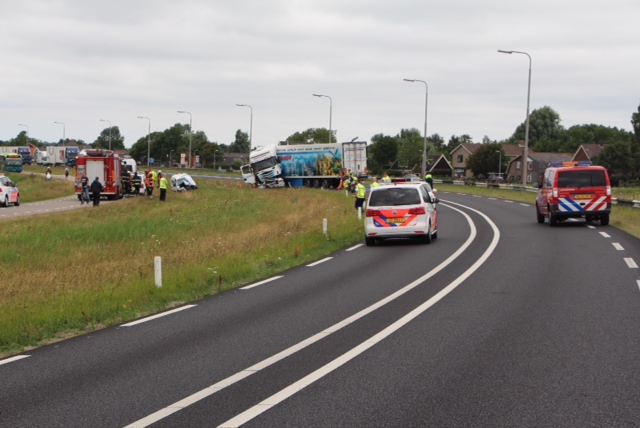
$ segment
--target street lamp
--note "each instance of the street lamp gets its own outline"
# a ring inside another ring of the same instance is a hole
[[[249,152],[251,152],[252,138],[252,126],[253,110],[251,105],[241,104],[236,104],[236,106],[247,107],[250,109],[250,124],[249,143],[250,147],[249,148]]]
[[[65,124],[61,122],[55,122],[53,123],[62,125],[63,129],[63,137],[62,139],[63,143],[63,147],[66,146],[65,139]]]
[[[499,166],[498,177],[500,180],[501,176],[501,155],[502,151],[500,150],[496,150],[497,153],[499,153]]]
[[[191,168],[192,164],[191,152],[192,150],[192,115],[190,112],[186,111],[176,111],[179,113],[184,114],[188,114],[190,118],[189,125],[190,126],[189,131],[189,155],[188,159],[189,163],[189,168]]]
[[[427,153],[427,118],[428,96],[428,85],[425,81],[416,79],[403,79],[404,81],[409,82],[419,82],[424,83],[426,89],[425,104],[425,110],[424,133],[424,140],[422,160],[422,178],[426,177]]]
[[[527,183],[528,165],[528,152],[529,130],[529,113],[530,99],[531,77],[531,69],[532,61],[531,57],[528,53],[520,51],[508,50],[498,50],[499,53],[512,54],[514,53],[526,55],[529,59],[528,81],[527,98],[526,114],[525,131],[525,141],[523,153],[523,184],[526,188]]]
[[[331,97],[327,95],[317,94],[312,94],[313,96],[318,97],[325,97],[329,99],[330,101],[329,130],[329,144],[333,143],[332,142],[332,99]]]
[[[150,118],[148,117],[138,116],[137,118],[141,119],[145,119],[148,120],[148,144],[147,163],[147,167],[151,166],[150,165]]]
[[[111,127],[112,129],[111,122],[108,120],[100,119],[100,121],[104,122],[108,122],[109,124],[109,151],[111,151]]]
[[[214,157],[213,166],[214,171],[215,171],[216,159],[216,153],[220,152],[216,149],[213,153]]]

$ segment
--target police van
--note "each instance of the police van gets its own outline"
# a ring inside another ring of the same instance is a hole
[[[588,222],[599,220],[602,225],[608,225],[611,211],[612,195],[609,176],[605,167],[592,165],[588,162],[566,162],[562,163],[552,163],[545,171],[536,202],[537,223],[544,223],[545,218],[549,218],[549,223],[552,227],[569,218],[583,218]]]

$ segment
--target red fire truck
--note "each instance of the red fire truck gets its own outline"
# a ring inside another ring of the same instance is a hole
[[[101,195],[111,200],[119,199],[123,197],[123,189],[121,179],[121,174],[123,170],[122,159],[116,154],[110,151],[104,150],[86,150],[86,155],[80,154],[76,159],[75,191],[79,200],[81,197],[81,180],[83,175],[86,175],[90,183],[97,177],[99,181],[103,184],[104,190]]]

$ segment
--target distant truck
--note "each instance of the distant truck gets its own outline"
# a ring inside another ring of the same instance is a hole
[[[35,161],[37,165],[46,165],[48,161],[48,157],[47,152],[46,150],[36,150],[35,153]]]
[[[123,197],[122,173],[123,167],[122,160],[118,155],[106,150],[88,150],[82,152],[87,155],[79,155],[77,158],[75,180],[75,192],[79,200],[81,197],[81,180],[83,175],[86,175],[91,184],[97,176],[104,188],[101,196],[111,200],[119,199]]]
[[[366,152],[366,142],[349,142],[346,143],[285,145],[275,145],[252,151],[250,155],[250,164],[241,168],[244,181],[250,184],[265,187],[280,187],[289,186],[294,187],[337,188],[343,177],[350,172],[360,178],[364,178],[368,175]]]
[[[26,164],[31,165],[33,161],[33,156],[32,158],[31,152],[29,148],[25,146],[0,146],[0,154],[7,153],[14,153],[19,154],[22,158],[22,165]]]
[[[76,157],[78,156],[79,152],[79,151],[78,147],[74,146],[66,146],[65,149],[65,165],[72,168],[76,166]]]
[[[61,146],[47,146],[46,151],[47,155],[44,164],[45,165],[53,166],[64,165],[66,161],[65,147]]]

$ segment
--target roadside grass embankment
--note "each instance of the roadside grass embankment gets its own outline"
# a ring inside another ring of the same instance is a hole
[[[32,172],[25,169],[22,173],[8,173],[6,174],[19,189],[20,193],[21,203],[37,202],[45,200],[49,200],[74,195],[75,190],[73,177],[71,176],[67,179],[57,179],[46,180],[43,172],[34,170]],[[64,176],[64,168],[60,174]]]
[[[471,194],[510,200],[531,204],[531,220],[536,222],[535,207],[537,192],[533,192],[518,190],[513,190],[449,184],[437,184],[434,186],[438,191],[456,193]],[[626,232],[640,239],[640,209],[618,205],[613,205],[610,220],[610,225]],[[633,200],[633,196],[639,194],[637,188],[621,189],[615,187],[612,191],[614,197],[626,200]]]
[[[239,286],[321,257],[362,239],[363,227],[353,207],[353,199],[341,192],[312,189],[283,189],[261,190],[240,186],[236,182],[200,180],[198,190],[180,193],[169,192],[166,203],[144,197],[127,198],[116,203],[48,215],[0,221],[0,354],[14,353],[64,337],[127,321]],[[161,289],[154,286],[154,256],[162,257],[163,281]],[[328,222],[328,236],[323,235],[322,224],[324,217]]]

